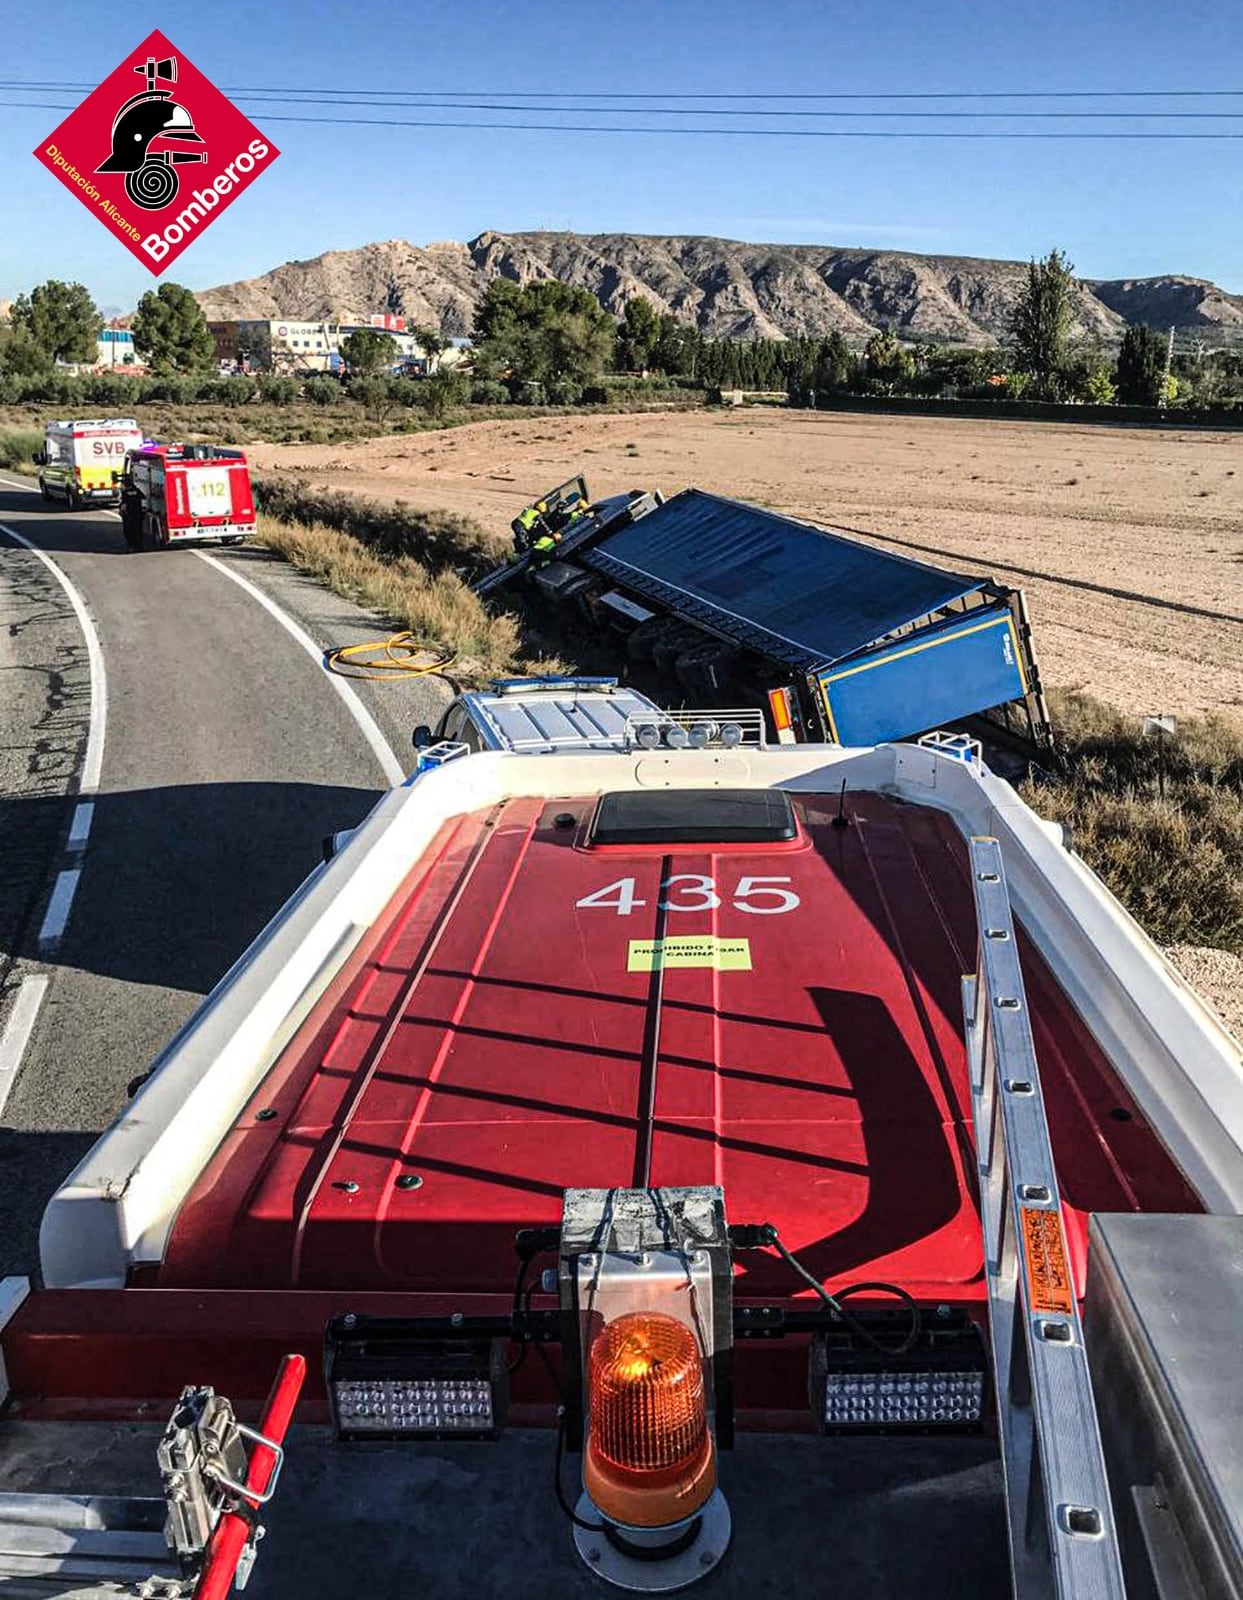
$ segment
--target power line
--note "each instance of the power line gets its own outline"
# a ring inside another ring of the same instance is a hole
[[[668,138],[705,137],[871,140],[911,140],[1140,141],[1234,141],[1243,139],[1243,131],[1210,131],[1188,132],[1129,130],[1084,131],[965,129],[830,129],[730,127],[665,127],[630,124],[586,124],[466,120],[372,118],[259,113],[265,123],[391,127],[477,131],[535,131],[565,133],[649,135]],[[75,106],[0,100],[0,110],[10,106],[66,112]]]
[[[650,115],[683,117],[886,120],[1098,120],[1227,121],[1243,119],[1243,106],[1235,111],[999,111],[822,110],[721,108],[708,111],[693,107],[607,107],[595,112],[591,107],[537,107],[489,101],[458,101],[418,106],[414,109],[501,112],[528,114],[537,111],[558,115]],[[363,107],[378,110],[397,109],[366,99],[341,99],[329,101],[311,93],[298,91],[268,97],[271,104],[296,104]],[[232,91],[241,99],[250,99],[249,91]]]
[[[1110,89],[1072,90],[856,91],[813,92],[696,92],[675,90],[655,92],[569,90],[557,91],[561,101],[582,100],[593,102],[621,100],[650,102],[664,100],[707,102],[734,101],[829,101],[1057,100],[1243,98],[1243,89],[1193,89],[1114,90]],[[532,100],[543,110],[548,93],[507,89],[485,90],[422,90],[291,86],[289,90],[265,86],[224,85],[222,93],[282,99],[293,97],[368,97],[373,100],[464,102],[469,95],[514,100]],[[3,79],[0,88],[89,93],[96,85],[85,81]]]

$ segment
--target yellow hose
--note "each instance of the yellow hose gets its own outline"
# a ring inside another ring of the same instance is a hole
[[[431,651],[417,643],[412,634],[405,630],[386,639],[335,648],[325,653],[325,663],[329,669],[347,677],[383,681],[398,676],[432,675],[441,671],[455,660],[456,651],[450,650],[437,657]]]

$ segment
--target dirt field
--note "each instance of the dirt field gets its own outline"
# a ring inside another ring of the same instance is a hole
[[[862,530],[895,551],[1021,584],[1027,589],[1045,683],[1080,688],[1130,711],[1188,713],[1223,710],[1243,717],[1243,435],[953,419],[873,417],[758,411],[499,421],[434,433],[332,446],[253,446],[252,460],[332,487],[471,513],[498,529],[540,492],[581,469],[595,494],[642,485],[673,491],[689,484],[746,498],[822,524]]]

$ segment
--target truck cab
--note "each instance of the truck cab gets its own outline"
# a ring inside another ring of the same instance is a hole
[[[525,754],[559,754],[575,750],[606,751],[627,749],[629,733],[636,723],[661,720],[665,714],[646,696],[620,685],[615,677],[549,676],[494,681],[488,690],[462,693],[448,708],[434,732],[425,728],[415,729],[415,748],[441,742],[466,745],[470,751],[519,751]]]
[[[211,444],[146,444],[127,453],[119,479],[122,525],[127,545],[133,552],[145,548],[164,549],[181,542],[239,543],[255,529],[254,500],[245,453]]]

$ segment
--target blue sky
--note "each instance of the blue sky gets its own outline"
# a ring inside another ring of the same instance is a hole
[[[1243,293],[1243,142],[794,139],[313,125],[278,121],[276,113],[326,115],[325,107],[260,104],[234,97],[284,151],[280,161],[188,250],[168,276],[198,288],[259,273],[284,261],[381,239],[468,239],[485,228],[684,233],[1022,258],[1062,246],[1085,277],[1187,272]],[[1234,121],[1130,123],[1147,129],[1243,131],[1243,8],[1232,1],[1001,0],[889,1],[884,6],[809,0],[539,0],[456,0],[398,8],[374,0],[152,5],[64,0],[23,20],[20,53],[0,65],[0,79],[98,81],[155,26],[221,87],[542,92],[555,104],[559,90],[685,94],[1073,90],[1240,90],[1232,99],[1153,102],[1158,109],[1238,112]],[[0,299],[50,276],[84,280],[103,304],[127,307],[155,280],[28,153],[65,113],[5,104],[21,98],[68,104],[72,95],[0,91]],[[1025,102],[1027,110],[1128,110],[1128,101]],[[888,109],[1007,109],[1012,103],[891,102]],[[994,122],[992,128],[1111,129],[1124,123]],[[868,129],[977,127],[976,123],[857,122]],[[706,117],[599,119],[700,126]],[[466,121],[483,113],[431,110],[430,118]],[[848,127],[821,119],[797,126]]]

